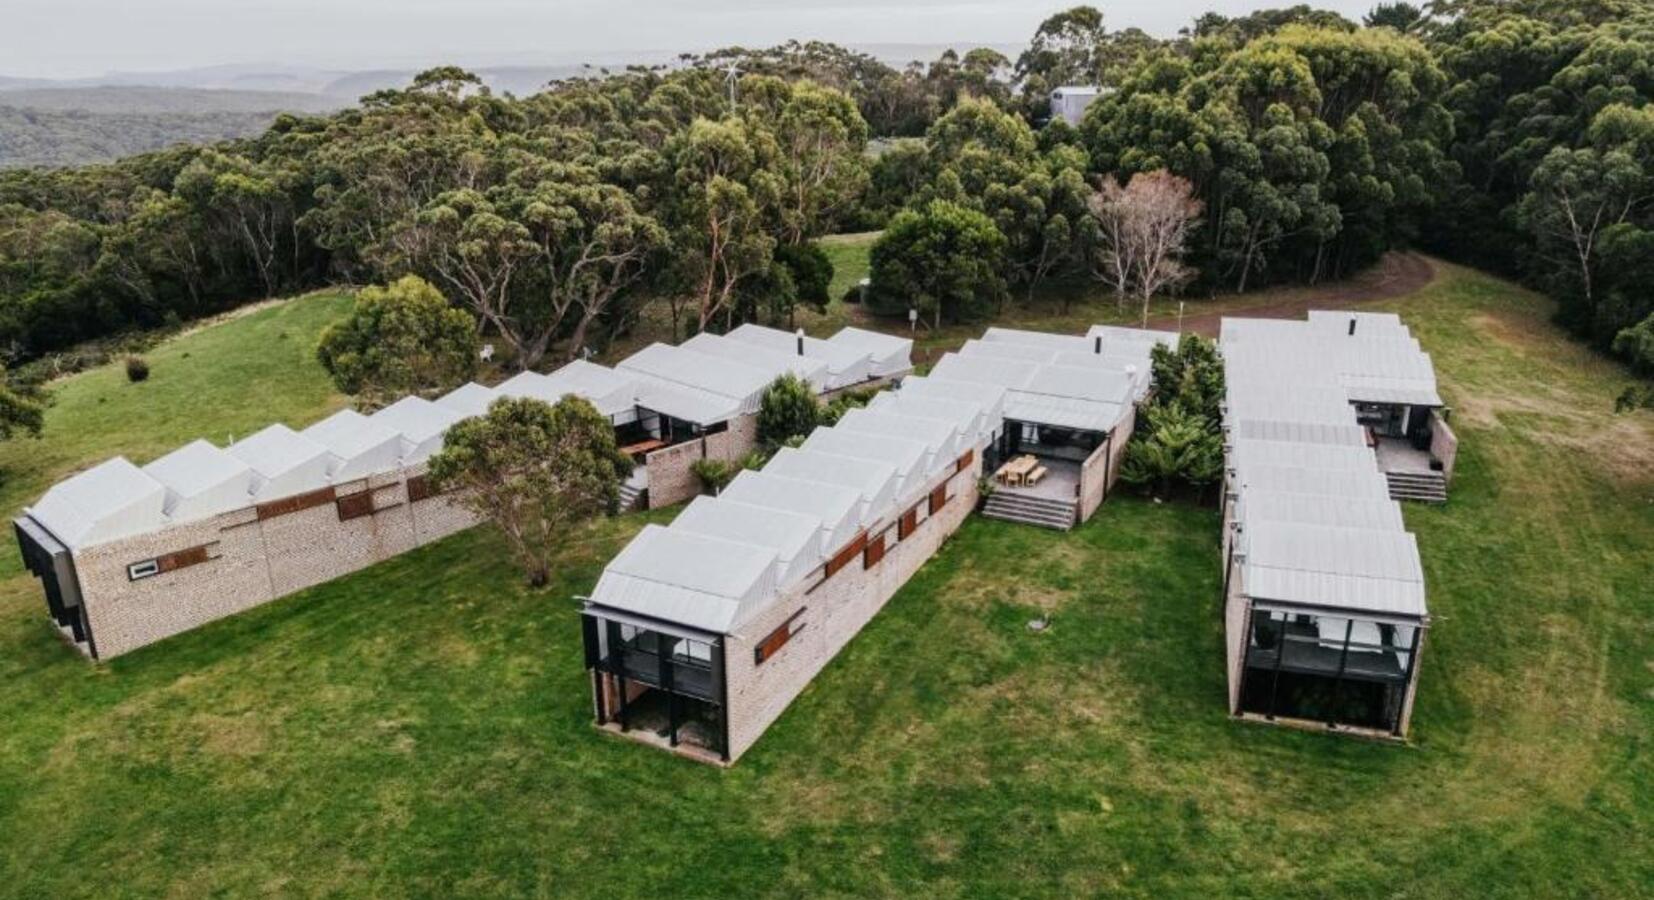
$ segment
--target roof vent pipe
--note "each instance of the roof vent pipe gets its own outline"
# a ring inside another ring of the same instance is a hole
[[[801,356],[805,356],[805,331],[800,327],[796,332],[797,355]]]
[[[1356,332],[1357,320],[1353,315],[1349,322],[1349,327],[1348,332],[1349,336],[1354,336]]]
[[[1102,349],[1102,335],[1097,335],[1094,340],[1094,355],[1101,355]]]

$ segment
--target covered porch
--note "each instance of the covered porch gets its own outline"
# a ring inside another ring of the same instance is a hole
[[[1257,606],[1252,613],[1245,655],[1239,713],[1268,720],[1308,723],[1399,737],[1404,729],[1404,711],[1423,636],[1423,623],[1385,620]]]
[[[618,611],[605,611],[593,604],[582,614],[588,668],[592,672],[594,707],[597,724],[603,729],[709,762],[727,762],[727,723],[724,706],[723,645],[721,636]]]

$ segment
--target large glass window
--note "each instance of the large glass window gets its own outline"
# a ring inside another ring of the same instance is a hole
[[[1241,702],[1243,711],[1376,729],[1392,730],[1398,721],[1416,652],[1417,626],[1352,617],[1259,608],[1254,611],[1248,643]]]

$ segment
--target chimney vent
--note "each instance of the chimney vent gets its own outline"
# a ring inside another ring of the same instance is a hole
[[[1102,349],[1102,335],[1097,335],[1094,340],[1094,355],[1101,355]]]
[[[797,355],[801,357],[805,355],[805,331],[801,328],[796,331],[796,337]]]
[[[1356,317],[1352,316],[1350,319],[1348,333],[1350,336],[1354,336],[1356,332],[1357,322]]]

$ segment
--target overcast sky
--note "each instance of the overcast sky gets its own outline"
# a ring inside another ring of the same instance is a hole
[[[792,37],[813,37],[847,43],[1024,43],[1043,17],[1078,0],[974,2],[949,0],[462,0],[6,0],[0,7],[0,74],[27,77],[85,77],[117,70],[164,70],[223,64],[270,63],[344,69],[423,66],[447,61],[470,65],[607,61],[624,52],[696,50],[731,44],[766,45]],[[1101,4],[1111,28],[1136,27],[1167,36],[1208,8],[1231,14],[1258,7],[1291,5],[1292,0],[1122,0]],[[1375,0],[1324,0],[1317,5],[1357,17]]]

